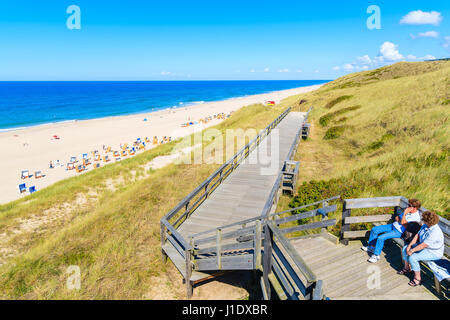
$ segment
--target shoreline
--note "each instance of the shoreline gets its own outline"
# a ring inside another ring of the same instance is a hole
[[[299,87],[288,89],[272,91],[264,92],[263,93],[251,94],[226,98],[219,100],[214,100],[208,101],[204,100],[191,102],[185,104],[174,106],[166,107],[156,110],[141,111],[132,113],[126,113],[118,115],[113,115],[101,117],[97,117],[82,119],[70,119],[53,122],[40,123],[36,124],[32,124],[19,127],[7,128],[0,128],[0,135],[3,133],[25,130],[32,128],[43,126],[56,125],[66,123],[95,120],[102,119],[107,119],[119,117],[134,116],[156,113],[171,110],[176,110],[184,108],[189,108],[217,102],[236,100],[262,95],[273,94],[279,92],[283,92],[291,90],[296,90],[302,88],[306,88],[310,87],[321,86],[328,82],[325,82],[321,84]]]
[[[0,153],[0,169],[3,174],[2,181],[0,185],[0,204],[4,204],[28,195],[28,187],[35,186],[38,191],[59,181],[83,173],[77,173],[73,170],[67,171],[66,166],[72,156],[82,159],[82,154],[87,153],[92,160],[92,151],[98,150],[100,155],[104,155],[103,146],[111,146],[112,150],[120,150],[120,145],[126,143],[131,146],[138,137],[145,141],[146,136],[152,141],[155,135],[159,141],[165,136],[170,137],[174,140],[219,124],[224,119],[215,119],[214,115],[222,113],[227,115],[245,106],[272,100],[278,103],[285,98],[318,89],[324,84],[277,91],[267,93],[204,103],[130,115],[112,116],[86,120],[68,121],[38,125],[19,130],[0,132],[0,144],[5,152]],[[34,177],[22,180],[21,175],[22,170],[29,170],[30,174],[41,170],[46,177],[38,179]],[[60,160],[61,167],[49,169],[49,162]],[[26,182],[27,192],[20,195],[18,186]],[[110,163],[100,162],[101,166],[116,162],[110,153]],[[213,118],[205,124],[198,121],[206,117]],[[181,124],[191,121],[198,124],[185,127]],[[152,143],[147,143],[147,150],[154,147]],[[91,164],[88,171],[94,170]],[[55,134],[60,139],[54,139]]]

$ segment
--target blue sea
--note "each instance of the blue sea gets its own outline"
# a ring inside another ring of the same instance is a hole
[[[178,108],[207,102],[270,92],[325,83],[327,80],[299,80],[297,81],[164,81],[88,82],[0,82],[0,132],[20,128],[50,123],[98,118],[149,112],[170,108]]]

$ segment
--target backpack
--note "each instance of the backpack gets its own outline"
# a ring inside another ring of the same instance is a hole
[[[405,227],[406,231],[405,229],[404,233],[403,233],[401,238],[404,240],[405,244],[409,244],[420,230],[421,229],[421,225],[419,223],[415,222],[409,222]]]

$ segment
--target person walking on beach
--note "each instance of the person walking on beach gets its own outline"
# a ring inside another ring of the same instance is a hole
[[[392,224],[383,225],[375,227],[371,230],[369,239],[369,243],[367,247],[363,246],[361,249],[372,254],[368,261],[372,263],[375,263],[379,261],[382,250],[384,246],[384,242],[389,239],[396,238],[400,238],[406,230],[405,226],[409,223],[414,222],[420,223],[421,219],[419,211],[421,206],[421,202],[416,199],[411,199],[408,201],[409,207],[403,211],[405,212],[397,211],[396,213],[400,215],[395,217],[396,221]]]

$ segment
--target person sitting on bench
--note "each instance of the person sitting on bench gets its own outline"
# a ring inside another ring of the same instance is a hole
[[[420,222],[421,220],[419,210],[421,206],[421,202],[416,199],[409,199],[409,206],[400,216],[396,217],[396,221],[392,224],[377,226],[372,229],[370,234],[369,243],[367,247],[362,247],[362,250],[373,254],[368,260],[369,262],[374,263],[378,262],[380,258],[380,255],[384,246],[384,242],[389,239],[396,238],[400,238],[406,229],[405,227],[408,223],[413,222]]]
[[[432,261],[442,259],[444,252],[444,236],[442,230],[438,225],[439,217],[436,213],[427,211],[423,213],[422,220],[423,218],[424,223],[419,232],[414,238],[409,245],[403,247],[402,256],[404,263],[404,269],[398,272],[398,274],[406,274],[414,271],[414,279],[409,282],[409,285],[414,287],[422,284],[421,276],[420,261]]]

